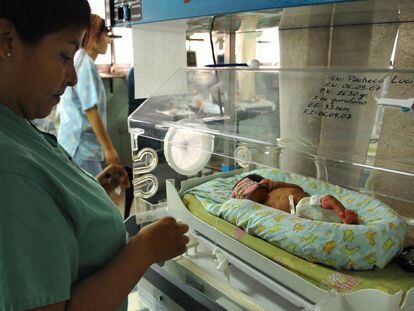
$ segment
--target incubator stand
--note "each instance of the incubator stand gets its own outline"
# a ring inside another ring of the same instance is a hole
[[[187,254],[165,264],[164,270],[226,310],[293,310],[317,306],[324,310],[366,310],[371,302],[377,310],[388,310],[414,306],[414,290],[404,294],[389,295],[377,290],[366,290],[353,293],[341,294],[318,287],[227,236],[220,234],[214,225],[209,225],[190,214],[180,199],[186,189],[223,174],[227,176],[257,169],[276,169],[314,178],[377,198],[393,207],[401,215],[408,218],[414,216],[414,164],[412,148],[407,146],[414,134],[414,70],[360,68],[352,67],[320,68],[316,67],[298,68],[285,67],[276,69],[191,69],[178,71],[171,77],[128,118],[132,145],[136,219],[138,224],[150,222],[164,215],[172,215],[190,224],[192,241]],[[147,280],[143,280],[143,288],[150,285]]]

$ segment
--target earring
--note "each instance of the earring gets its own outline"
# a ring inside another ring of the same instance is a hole
[[[7,52],[6,55],[7,57],[11,57],[12,53],[11,55],[11,52]]]

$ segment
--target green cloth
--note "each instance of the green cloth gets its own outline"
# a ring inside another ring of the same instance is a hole
[[[363,289],[375,289],[380,290],[393,295],[402,289],[404,296],[408,290],[414,287],[414,274],[405,271],[397,265],[393,263],[388,264],[383,270],[359,271],[338,270],[324,265],[309,262],[255,236],[249,234],[232,224],[207,212],[197,198],[191,194],[184,194],[183,201],[192,214],[222,232],[270,259],[276,262],[315,285],[325,290],[334,289],[339,292],[352,292]]]
[[[0,104],[0,310],[23,310],[69,300],[72,285],[89,276],[100,269],[119,252],[126,242],[126,232],[121,215],[104,190],[94,178],[83,171],[69,159],[67,153],[57,144],[54,136],[40,132],[5,106]],[[126,301],[121,309],[126,310]]]

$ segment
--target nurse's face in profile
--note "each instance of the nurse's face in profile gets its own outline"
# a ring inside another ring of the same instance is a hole
[[[109,44],[111,40],[109,36],[107,31],[103,31],[97,38],[94,44],[94,47],[98,55],[99,54],[105,54],[107,50]]]
[[[75,85],[77,81],[76,73],[74,68],[73,59],[80,43],[85,30],[69,28],[61,31],[50,34],[42,38],[37,43],[28,45],[21,41],[17,33],[14,30],[10,44],[11,56],[7,57],[7,61],[1,65],[0,70],[7,72],[11,87],[8,92],[8,99],[5,104],[11,108],[14,112],[21,116],[30,120],[33,119],[46,117],[50,112],[53,106],[58,103],[67,86]]]

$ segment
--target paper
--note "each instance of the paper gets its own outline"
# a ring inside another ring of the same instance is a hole
[[[168,83],[168,86],[163,85],[172,75],[180,69],[186,69],[186,41],[185,28],[173,25],[161,23],[154,25],[138,25],[133,28],[132,34],[133,38],[135,85],[135,98],[148,98],[157,91],[156,95],[168,95],[179,94],[185,92],[187,88],[187,83],[186,79],[175,79],[175,83]],[[164,87],[160,90],[161,84]]]

